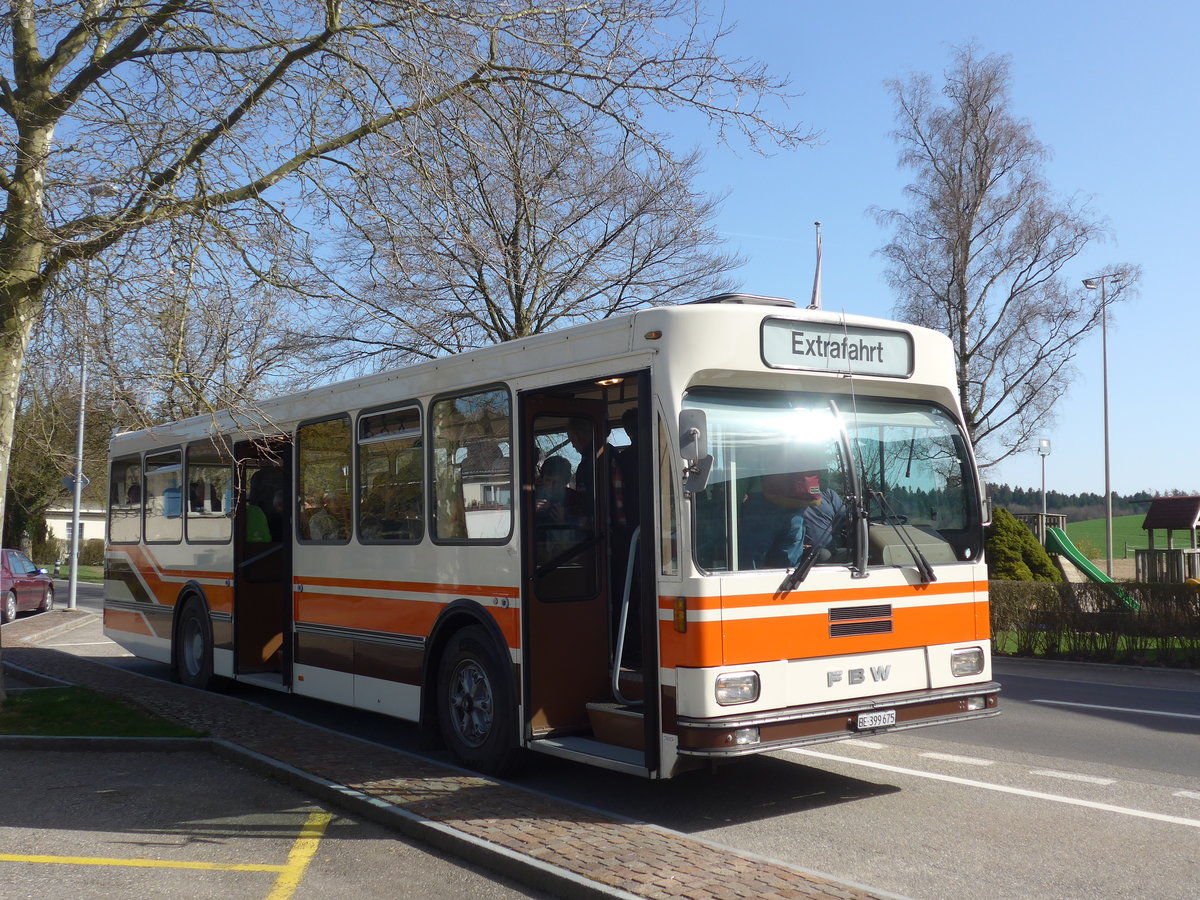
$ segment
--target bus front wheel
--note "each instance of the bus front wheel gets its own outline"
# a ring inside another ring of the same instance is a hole
[[[176,673],[180,682],[188,686],[200,689],[208,689],[213,683],[213,646],[211,625],[203,603],[193,599],[187,601],[178,624],[176,654]]]
[[[449,749],[465,764],[482,772],[499,775],[511,771],[518,760],[516,709],[513,687],[491,638],[481,626],[470,626],[457,632],[450,638],[440,664],[438,682],[438,715],[441,734]]]

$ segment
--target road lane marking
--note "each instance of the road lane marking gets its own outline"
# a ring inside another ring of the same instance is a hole
[[[292,848],[288,859],[266,900],[289,900],[299,886],[304,874],[317,850],[319,844],[328,824],[333,818],[332,814],[322,811],[317,811],[310,814]]]
[[[1200,792],[1185,791],[1174,792],[1173,796],[1187,799],[1200,800]]]
[[[1188,719],[1200,720],[1200,715],[1131,708],[1126,708],[1044,699],[1034,699],[1029,702],[1042,704],[1117,712]]]
[[[79,857],[36,855],[0,854],[0,862],[17,862],[66,865],[197,870],[218,871],[272,872],[282,873],[286,870],[286,865],[252,864],[235,864],[139,859],[131,859],[92,857]]]
[[[109,867],[267,873],[278,873],[267,900],[290,900],[299,886],[333,815],[323,811],[315,811],[310,814],[293,844],[285,864],[219,863],[144,859],[7,854],[0,854],[0,862]]]
[[[958,755],[946,754],[934,752],[925,752],[920,754],[921,757],[936,760],[958,763],[983,767],[995,765],[993,760]]]
[[[793,755],[801,755],[871,768],[992,791],[1071,805],[1200,829],[1200,820],[1151,812],[1026,789],[1007,786],[953,776],[910,769],[892,765],[805,749],[791,749],[783,752]]]
[[[863,739],[847,739],[842,742],[847,745],[862,747],[868,749],[883,749],[888,745],[881,743]]]
[[[1115,783],[1114,779],[1092,776],[1070,772],[1066,772],[1055,770],[1031,770],[1030,774],[1067,780],[1089,783],[1104,786],[1110,785]]]

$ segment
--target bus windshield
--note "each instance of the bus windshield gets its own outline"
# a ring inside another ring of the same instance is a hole
[[[713,466],[706,490],[696,496],[694,534],[696,561],[703,570],[715,572],[794,567],[807,546],[816,549],[816,565],[848,565],[855,557],[853,518],[855,480],[865,499],[864,509],[868,518],[869,564],[904,564],[912,560],[901,548],[907,543],[918,544],[934,563],[977,559],[982,543],[981,516],[967,447],[952,416],[935,405],[911,400],[856,399],[790,392],[706,388],[689,391],[683,405],[705,411]]]

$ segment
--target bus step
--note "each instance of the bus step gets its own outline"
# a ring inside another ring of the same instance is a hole
[[[605,703],[593,702],[587,704],[587,710],[594,737],[601,742],[644,752],[645,747],[643,722],[644,716],[640,709],[609,702]]]

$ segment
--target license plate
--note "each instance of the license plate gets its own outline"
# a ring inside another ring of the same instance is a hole
[[[896,724],[896,713],[894,709],[885,711],[858,714],[856,726],[858,730],[872,729]]]

